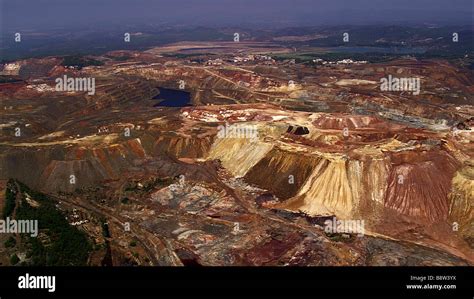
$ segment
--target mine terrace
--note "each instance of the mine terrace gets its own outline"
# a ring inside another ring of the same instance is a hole
[[[66,217],[68,223],[86,234],[94,249],[88,254],[87,263],[97,265],[473,265],[473,256],[474,128],[474,85],[472,71],[446,60],[403,57],[381,63],[354,59],[328,61],[316,58],[302,62],[288,56],[295,50],[280,42],[297,37],[281,37],[271,42],[180,42],[140,51],[115,51],[88,57],[102,63],[82,67],[64,66],[60,57],[34,58],[10,62],[1,66],[2,75],[13,79],[0,84],[1,111],[0,160],[1,190],[15,190],[15,201],[38,206],[45,204],[38,194],[45,194]],[[324,221],[335,216],[339,219],[365,219],[365,236],[350,233],[325,233]],[[422,88],[418,96],[410,92],[380,90],[380,80],[390,75],[401,78],[420,78]],[[157,107],[161,87],[188,92],[191,100],[190,107]],[[55,90],[55,78],[95,78],[95,92]],[[257,138],[218,138],[218,127],[244,123],[258,130]],[[52,241],[39,232],[45,244]],[[460,228],[453,232],[453,222]]]

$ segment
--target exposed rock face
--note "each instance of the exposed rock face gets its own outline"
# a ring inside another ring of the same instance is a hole
[[[247,172],[245,176],[245,180],[253,183],[265,189],[269,190],[281,199],[287,199],[296,195],[308,178],[320,164],[321,160],[312,156],[284,150],[285,149],[275,148],[270,151]]]
[[[423,218],[430,222],[434,222],[447,219],[449,202],[448,195],[451,189],[451,182],[454,172],[459,166],[459,162],[447,154],[442,152],[429,151],[425,152],[420,152],[410,157],[410,153],[403,153],[392,156],[392,160],[395,165],[390,174],[388,188],[385,203],[386,206],[406,215]]]
[[[343,152],[333,154],[309,151],[303,147],[293,148],[294,152],[278,146],[270,150],[271,146],[261,141],[249,142],[244,139],[227,139],[215,141],[209,159],[221,159],[224,166],[238,176],[244,176],[247,181],[273,192],[281,199],[295,197],[283,205],[294,210],[301,210],[313,215],[337,215],[344,218],[351,218],[362,214],[368,209],[373,210],[380,206],[394,210],[401,214],[420,218],[430,223],[447,219],[448,205],[448,194],[451,189],[451,178],[461,164],[441,147],[414,147],[402,142],[392,142],[376,145],[383,150],[364,148],[349,148],[347,153],[335,143],[334,148]],[[339,121],[326,123],[324,130],[342,127],[352,123],[353,135],[372,134],[387,128],[385,123],[377,121],[370,126],[372,118],[360,118],[366,122],[357,122],[353,116],[349,122],[340,116]],[[381,129],[376,126],[380,123],[384,125]],[[365,131],[357,131],[362,127]],[[220,149],[221,155],[216,154]],[[292,175],[294,180],[290,183]]]
[[[394,124],[391,125],[375,117],[370,116],[352,115],[348,117],[344,115],[339,116],[326,115],[322,115],[314,121],[314,125],[319,128],[323,129],[344,130],[342,129],[347,128],[351,130],[356,129],[368,129],[372,128],[383,129],[387,129],[390,127],[394,126]]]
[[[153,150],[155,154],[163,153],[167,153],[180,158],[201,158],[207,156],[213,141],[211,137],[195,138],[191,136],[169,135],[159,136],[154,143]]]
[[[451,203],[449,210],[449,221],[456,222],[459,226],[459,234],[470,241],[471,246],[473,245],[474,237],[474,162],[469,160],[463,168],[456,172],[452,182],[453,186],[449,198]]]
[[[51,161],[44,171],[41,180],[48,188],[49,190],[57,192],[71,192],[81,188],[92,186],[98,181],[102,181],[110,177],[105,173],[105,169],[99,164],[97,160],[72,160],[70,161]]]
[[[22,156],[18,157],[19,152],[9,154],[16,156],[15,166],[11,164],[14,160],[3,160],[4,164],[2,165],[3,175],[15,178],[20,178],[25,182],[36,188],[41,186],[43,190],[50,192],[69,192],[86,187],[92,186],[103,180],[112,179],[116,179],[120,176],[122,172],[133,166],[133,161],[137,159],[141,159],[145,158],[145,152],[138,139],[133,139],[116,144],[103,145],[93,148],[88,148],[80,146],[75,148],[62,148],[58,145],[54,145],[46,151],[39,153],[30,149],[23,149],[23,155],[29,158],[24,160]],[[45,158],[49,159],[48,163]]]
[[[346,219],[351,217],[354,213],[354,209],[358,206],[358,202],[356,202],[352,196],[349,180],[346,167],[347,163],[344,159],[335,159],[333,160],[325,160],[310,177],[303,186],[299,193],[300,199],[293,203],[290,207],[294,209],[301,210],[311,215],[337,215],[342,218]]]
[[[273,145],[261,141],[257,139],[250,140],[246,138],[217,138],[210,151],[208,158],[220,160],[225,168],[229,170],[235,177],[242,177],[272,149]]]

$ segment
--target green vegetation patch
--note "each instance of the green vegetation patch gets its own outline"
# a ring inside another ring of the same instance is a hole
[[[104,64],[102,61],[97,60],[90,58],[78,55],[74,55],[70,56],[65,56],[61,65],[64,66],[71,66],[79,68],[77,69],[82,69],[83,67],[90,66],[100,66]]]
[[[73,266],[86,265],[92,247],[85,233],[70,225],[61,211],[56,208],[54,202],[45,194],[32,190],[20,182],[18,182],[22,193],[26,192],[36,201],[40,204],[35,208],[31,206],[23,199],[16,212],[16,218],[21,219],[38,220],[38,225],[39,233],[37,237],[32,237],[28,235],[21,236],[27,243],[28,250],[27,255],[30,259],[29,264],[33,266]]]
[[[20,261],[19,257],[15,254],[13,254],[10,258],[10,263],[11,265],[15,265]]]
[[[16,243],[16,241],[14,237],[10,236],[4,244],[6,248],[10,248],[15,247]]]

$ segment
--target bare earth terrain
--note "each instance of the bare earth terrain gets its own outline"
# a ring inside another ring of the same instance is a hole
[[[75,229],[84,233],[91,245],[82,264],[98,265],[474,265],[474,96],[473,71],[444,59],[417,60],[411,56],[385,62],[342,61],[333,63],[301,63],[292,59],[273,59],[272,55],[293,53],[294,49],[281,45],[279,41],[306,41],[304,37],[285,36],[270,42],[182,42],[140,51],[116,51],[92,57],[104,64],[82,68],[62,66],[60,58],[52,57],[19,60],[2,72],[20,79],[14,82],[1,83],[0,191],[15,190],[15,213],[23,205],[47,205],[38,192],[44,193]],[[0,263],[8,265],[14,252],[22,264],[34,263],[27,240],[18,239],[14,247],[3,246],[9,235],[1,234]],[[95,78],[95,93],[55,91],[55,79],[65,76]],[[380,90],[380,79],[390,76],[420,78],[420,93]],[[158,106],[160,87],[190,92],[190,103],[181,107]],[[325,221],[334,217],[338,220],[364,220],[364,233],[327,231]],[[245,128],[251,136],[222,136],[222,127]],[[45,237],[40,242],[46,249],[51,241]]]

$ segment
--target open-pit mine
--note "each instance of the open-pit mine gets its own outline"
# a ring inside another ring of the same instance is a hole
[[[445,59],[419,59],[408,56],[381,62],[346,60],[329,62],[318,59],[308,62],[281,58],[296,51],[274,40],[270,42],[182,42],[139,51],[114,51],[87,58],[101,63],[81,67],[64,65],[61,57],[34,58],[12,61],[1,65],[0,99],[0,192],[0,210],[4,216],[17,219],[33,217],[39,221],[38,238],[14,234],[0,234],[0,264],[5,265],[253,265],[356,265],[474,265],[474,81],[473,70]],[[56,78],[94,79],[94,90],[56,89]],[[381,88],[381,82],[390,78],[418,78],[419,93],[402,84],[389,90]],[[165,94],[177,96],[172,99],[163,98]]]

